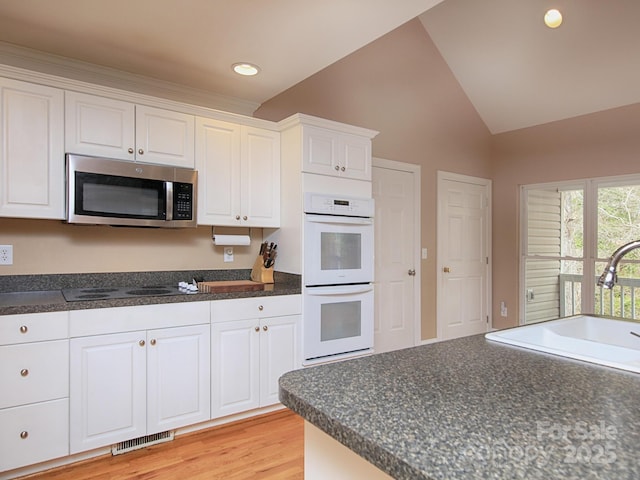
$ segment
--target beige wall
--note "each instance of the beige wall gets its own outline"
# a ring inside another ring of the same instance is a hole
[[[525,184],[640,173],[640,104],[616,109],[493,136],[492,166],[493,195],[493,324],[498,328],[517,325],[519,308],[518,282],[519,256],[518,230],[519,186]],[[507,301],[508,318],[499,317],[499,301]]]
[[[373,140],[373,156],[422,165],[422,205],[421,244],[430,251],[428,260],[422,262],[422,339],[436,337],[436,171],[441,170],[487,178],[490,174],[489,152],[491,136],[419,21],[413,20],[401,27],[309,78],[267,102],[255,113],[256,117],[277,121],[297,112],[304,113],[376,130],[381,133]]]
[[[71,225],[56,221],[0,218],[0,243],[13,245],[14,264],[10,266],[0,266],[0,275],[69,273],[122,272],[178,270],[238,269],[251,268],[262,238],[262,229],[252,229],[252,245],[247,247],[234,247],[234,263],[223,263],[223,247],[213,245],[210,227],[199,227],[195,229],[153,229]],[[229,229],[217,228],[215,233],[233,233],[246,234],[249,229]]]

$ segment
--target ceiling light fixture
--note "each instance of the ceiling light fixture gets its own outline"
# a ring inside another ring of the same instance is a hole
[[[555,28],[559,27],[562,23],[562,15],[559,10],[555,9],[550,9],[545,13],[544,17],[544,21],[546,25],[550,28]]]
[[[241,75],[248,76],[253,76],[258,74],[261,69],[257,66],[250,63],[242,62],[240,63],[236,63],[232,65],[233,71]]]

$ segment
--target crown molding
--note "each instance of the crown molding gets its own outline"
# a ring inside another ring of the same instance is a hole
[[[88,83],[166,99],[178,102],[201,106],[242,115],[251,116],[261,104],[237,98],[214,93],[152,78],[80,61],[27,48],[4,42],[0,42],[0,63],[7,65],[45,74]]]

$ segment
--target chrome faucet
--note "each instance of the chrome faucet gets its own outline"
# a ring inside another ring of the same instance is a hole
[[[617,266],[622,257],[631,251],[640,247],[640,240],[636,240],[628,243],[618,248],[611,256],[602,274],[597,281],[597,285],[608,289],[612,288],[617,280]]]

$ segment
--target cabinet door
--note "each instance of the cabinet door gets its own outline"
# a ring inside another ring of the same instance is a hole
[[[371,166],[372,162],[371,157],[371,139],[349,134],[341,134],[339,140],[339,150],[340,176],[347,178],[371,181],[372,177],[372,173]]]
[[[211,414],[213,419],[259,407],[259,342],[260,334],[259,321],[255,319],[249,319],[230,322],[216,323],[211,325],[212,340],[211,344],[212,378],[211,394],[212,398]]]
[[[146,332],[131,332],[126,333],[75,338],[70,341],[70,449],[71,454],[146,435]]]
[[[280,133],[251,127],[242,127],[241,156],[241,185],[241,215],[242,225],[260,227],[280,227]]]
[[[300,368],[300,354],[299,350],[300,340],[300,314],[288,316],[267,318],[261,320],[260,359],[261,376],[260,381],[260,406],[268,406],[279,402],[278,393],[279,389],[278,380],[284,373]]]
[[[209,420],[210,418],[210,332],[209,325],[193,326],[147,331],[147,435]]]
[[[135,161],[134,121],[135,106],[131,103],[98,96],[66,91],[65,96],[65,148],[67,153],[71,153],[126,160]]]
[[[240,125],[204,118],[198,118],[196,133],[196,168],[198,172],[198,225],[236,226],[240,225],[240,176],[241,172],[240,161]]]
[[[187,168],[194,168],[195,162],[195,116],[146,106],[136,106],[136,160],[142,162],[168,165]]]
[[[302,170],[304,172],[328,175],[339,175],[340,168],[337,164],[338,148],[338,138],[335,132],[315,127],[303,126],[303,147]]]
[[[53,219],[65,219],[65,176],[63,132],[64,111],[63,90],[12,80],[0,78],[0,216],[13,217]]]

